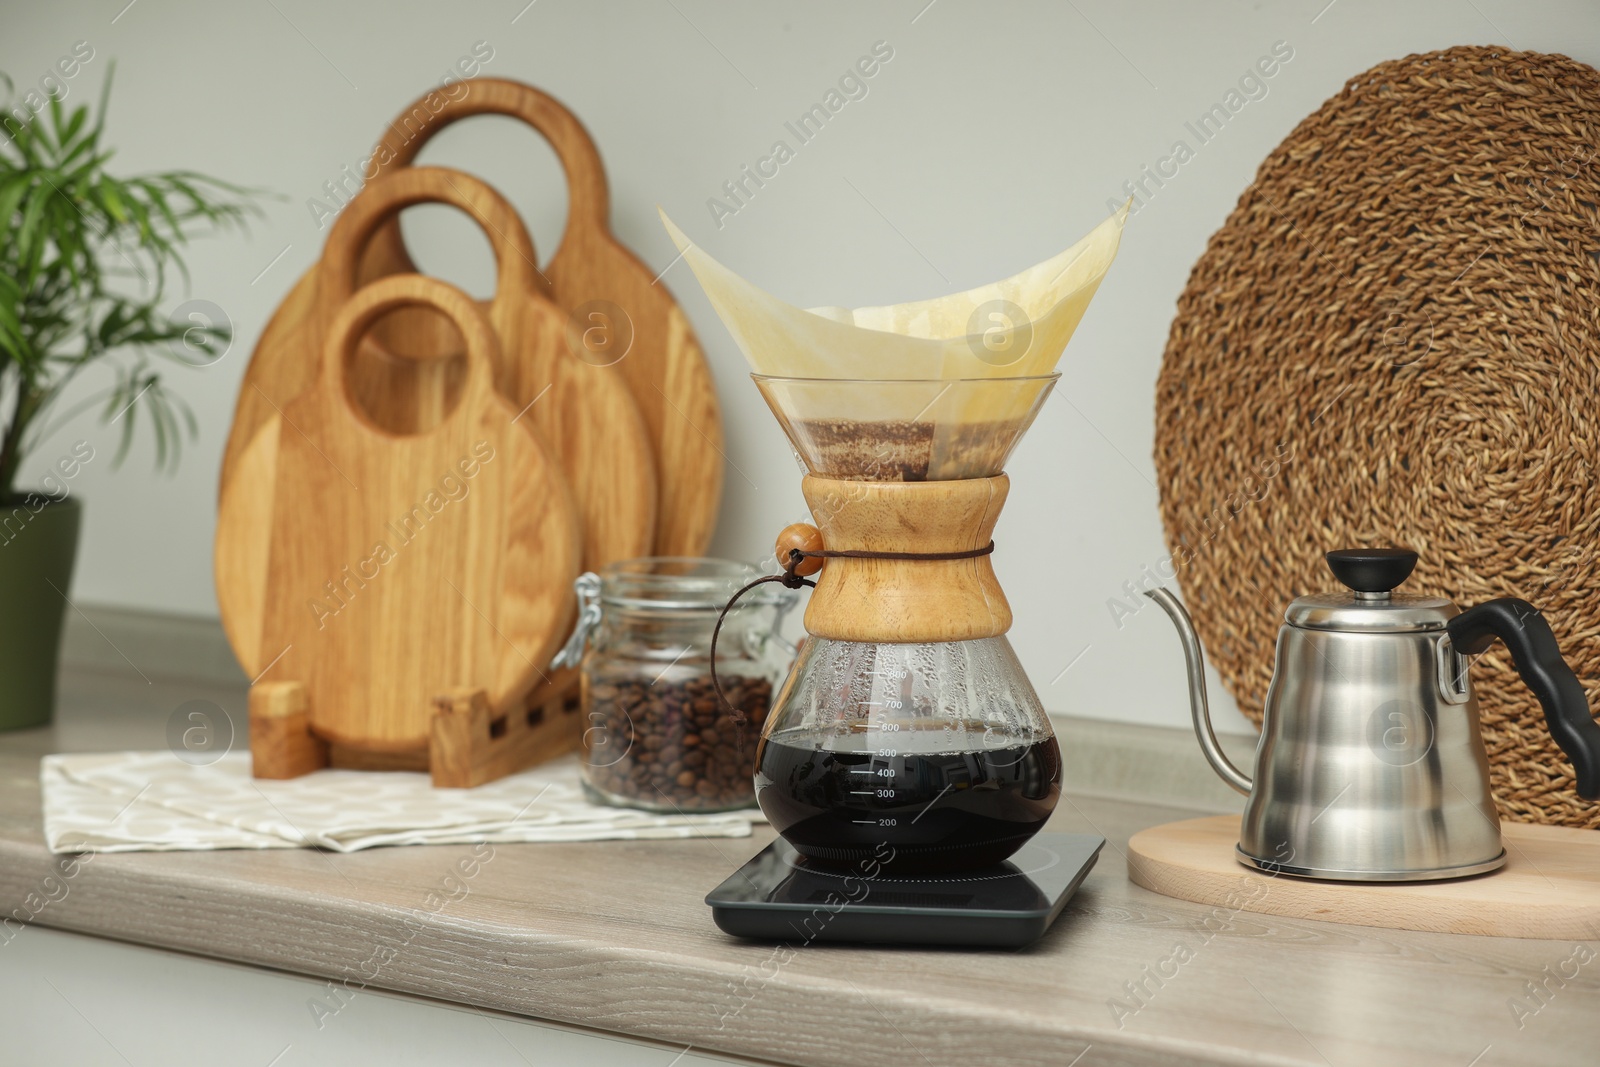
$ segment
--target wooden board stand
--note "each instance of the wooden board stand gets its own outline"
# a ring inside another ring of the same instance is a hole
[[[462,687],[434,699],[429,747],[419,752],[395,753],[366,752],[330,743],[314,734],[305,686],[295,681],[256,684],[249,693],[250,733],[254,777],[281,780],[295,778],[325,767],[370,770],[416,770],[429,772],[436,788],[472,788],[577,748],[580,735],[571,716],[577,707],[572,701],[554,698],[541,705],[526,705],[497,715],[489,705],[486,690]]]
[[[1515,823],[1501,824],[1508,861],[1499,871],[1474,877],[1434,882],[1392,883],[1342,883],[1268,874],[1239,864],[1234,855],[1241,820],[1235,816],[1214,816],[1160,825],[1134,834],[1128,845],[1129,878],[1140,886],[1171,897],[1241,911],[1375,927],[1519,938],[1592,940],[1600,936],[1600,833],[1590,830]]]

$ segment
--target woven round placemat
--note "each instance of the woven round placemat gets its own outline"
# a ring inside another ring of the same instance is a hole
[[[1405,591],[1445,595],[1464,607],[1495,596],[1519,595],[1541,607],[1595,707],[1600,701],[1600,154],[1600,72],[1564,56],[1464,46],[1381,64],[1351,80],[1272,152],[1194,268],[1177,308],[1158,381],[1156,457],[1164,525],[1183,592],[1208,653],[1244,712],[1259,722],[1283,608],[1297,594],[1338,588],[1322,557],[1333,548],[1404,544],[1422,557]],[[1472,666],[1497,802],[1504,818],[1600,828],[1600,807],[1574,795],[1569,763],[1550,738],[1539,708],[1499,644]]]

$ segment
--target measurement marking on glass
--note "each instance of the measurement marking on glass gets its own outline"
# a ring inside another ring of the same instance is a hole
[[[851,791],[851,795],[860,795],[875,796],[877,791],[872,790],[866,791]]]
[[[953,787],[953,782],[946,785],[944,789],[912,820],[913,825],[917,821]]]
[[[864,820],[853,820],[853,823],[859,824],[876,825],[877,820],[873,819],[866,819]]]

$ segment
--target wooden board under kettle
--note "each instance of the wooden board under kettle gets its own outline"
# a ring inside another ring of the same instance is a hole
[[[271,664],[271,681],[301,685],[313,734],[322,741],[376,753],[426,753],[438,698],[467,689],[485,689],[489,708],[514,706],[533,687],[570,622],[570,586],[580,562],[576,510],[555,460],[492,384],[498,341],[487,319],[466,295],[442,282],[411,275],[387,278],[354,294],[333,319],[314,383],[257,428],[221,497],[216,550],[218,596],[236,607],[224,622],[241,659]],[[384,313],[419,302],[448,315],[465,341],[467,366],[457,403],[436,425],[423,432],[399,435],[374,425],[357,409],[348,385],[348,365],[361,335]]]
[[[1239,817],[1219,815],[1165,824],[1140,831],[1131,838],[1127,851],[1129,878],[1138,885],[1164,895],[1227,909],[1364,926],[1502,937],[1591,940],[1600,928],[1600,835],[1587,830],[1505,822],[1501,827],[1508,862],[1500,870],[1479,876],[1434,882],[1386,883],[1337,883],[1270,874],[1243,866],[1233,857],[1240,830]]]
[[[723,479],[722,427],[714,383],[705,356],[683,313],[657,275],[614,237],[609,228],[609,189],[598,150],[580,121],[554,98],[524,83],[498,78],[477,78],[460,83],[467,91],[456,100],[413,103],[386,131],[373,156],[379,174],[409,166],[432,135],[460,118],[488,114],[518,118],[537,130],[555,149],[567,176],[569,212],[563,240],[544,270],[557,301],[571,316],[569,344],[580,359],[612,367],[627,383],[651,433],[660,492],[655,552],[662,555],[702,556],[714,531]],[[363,277],[415,270],[395,221],[377,231],[365,255]],[[418,114],[430,116],[419,131],[408,119]],[[426,343],[435,348],[445,341],[435,336]],[[424,327],[407,323],[420,336]]]

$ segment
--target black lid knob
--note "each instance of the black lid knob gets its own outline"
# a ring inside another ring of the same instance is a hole
[[[1398,548],[1376,548],[1372,549],[1350,549],[1331,551],[1326,554],[1326,560],[1335,577],[1346,586],[1358,592],[1377,593],[1387,592],[1401,585],[1411,574],[1418,560],[1417,552]]]

